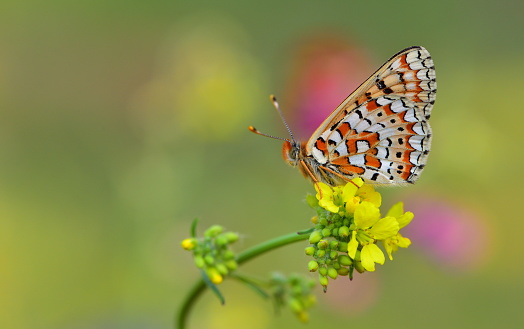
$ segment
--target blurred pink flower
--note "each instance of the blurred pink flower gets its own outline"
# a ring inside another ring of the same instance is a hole
[[[285,102],[292,113],[290,117],[292,124],[292,129],[297,130],[297,135],[303,139],[308,137],[338,105],[372,73],[372,67],[366,57],[363,48],[345,38],[332,34],[321,34],[303,40],[296,48],[287,92]]]
[[[422,250],[432,257],[438,263],[449,269],[466,270],[474,269],[487,259],[490,242],[488,238],[488,226],[481,216],[469,208],[458,206],[447,200],[426,196],[428,197],[419,197],[405,200],[405,208],[414,213],[415,217],[410,226],[405,229],[406,236],[412,240],[413,249]]]

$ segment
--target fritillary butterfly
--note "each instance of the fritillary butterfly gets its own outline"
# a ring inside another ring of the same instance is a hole
[[[428,50],[419,46],[413,46],[403,50],[393,56],[340,104],[317,129],[307,142],[300,143],[295,140],[290,130],[291,139],[284,139],[283,156],[286,162],[292,166],[298,167],[304,176],[308,177],[315,183],[322,182],[332,186],[341,185],[356,177],[360,177],[368,184],[389,184],[398,185],[415,182],[425,167],[431,144],[431,130],[428,122],[436,95],[436,82],[434,65]],[[275,98],[272,97],[273,102],[286,124]],[[273,137],[262,133],[250,126],[251,131],[264,136]]]

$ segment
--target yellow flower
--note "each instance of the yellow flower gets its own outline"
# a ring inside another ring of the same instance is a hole
[[[316,197],[319,201],[319,205],[323,208],[333,213],[338,213],[339,209],[339,206],[335,204],[337,193],[328,185],[321,182],[315,183],[315,188],[317,192]]]
[[[351,214],[355,212],[356,207],[363,201],[368,201],[379,207],[381,206],[381,194],[375,191],[373,186],[365,184],[361,178],[356,178],[344,186],[343,195],[343,199],[345,203],[345,207],[347,212]]]
[[[362,265],[367,271],[375,271],[375,263],[383,264],[385,260],[383,252],[376,246],[375,241],[389,238],[397,234],[399,229],[399,225],[396,219],[392,216],[388,216],[381,218],[379,209],[374,203],[367,201],[363,201],[355,208],[354,219],[355,228],[352,234],[351,240],[348,245],[348,255],[354,259],[358,249],[359,245],[363,246],[360,254]]]
[[[399,247],[403,248],[407,248],[411,243],[410,239],[403,237],[399,232],[395,235],[387,238],[383,240],[383,244],[386,251],[390,260],[393,260],[392,253],[397,251]],[[392,206],[388,212],[387,216],[395,218],[398,223],[400,229],[409,224],[414,217],[414,214],[411,212],[404,212],[402,202],[398,202],[398,203]]]

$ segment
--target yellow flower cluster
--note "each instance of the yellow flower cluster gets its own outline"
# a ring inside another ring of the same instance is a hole
[[[317,212],[317,216],[313,219],[317,226],[308,239],[312,245],[306,249],[306,254],[313,256],[316,259],[308,264],[310,271],[319,271],[321,284],[326,288],[329,277],[334,279],[339,275],[348,275],[352,277],[353,268],[361,273],[365,271],[375,271],[375,263],[384,264],[385,260],[384,252],[377,246],[377,242],[381,241],[388,256],[392,260],[392,253],[397,251],[399,247],[405,248],[409,246],[411,241],[400,234],[399,230],[408,224],[413,218],[413,212],[404,212],[402,202],[395,204],[383,218],[380,212],[382,199],[380,193],[376,192],[372,185],[365,185],[361,178],[356,178],[342,186],[331,187],[322,183],[314,184],[317,191],[316,198],[309,197],[308,202]]]

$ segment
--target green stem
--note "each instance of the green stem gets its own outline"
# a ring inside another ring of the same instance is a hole
[[[262,254],[283,246],[296,242],[305,240],[309,238],[309,234],[299,234],[294,232],[267,241],[239,253],[236,260],[239,265],[248,261]],[[192,288],[181,307],[177,315],[176,324],[178,329],[185,329],[188,316],[193,305],[205,289],[206,285],[201,278]]]

